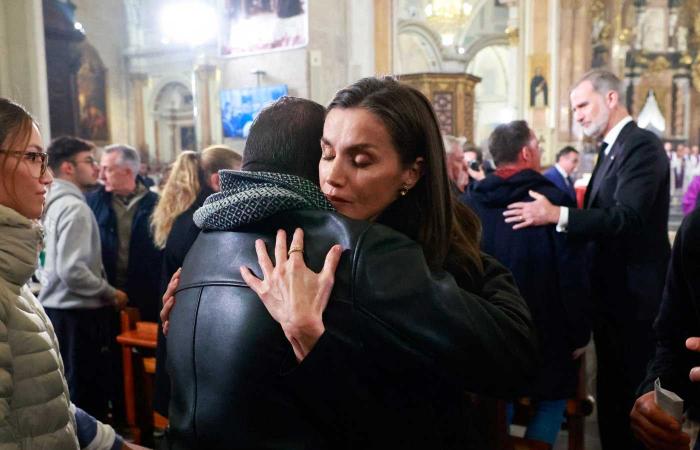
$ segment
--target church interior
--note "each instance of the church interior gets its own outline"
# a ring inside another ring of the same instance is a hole
[[[540,144],[542,168],[554,166],[559,150],[569,145],[580,153],[580,164],[572,176],[582,196],[596,165],[599,141],[586,135],[572,109],[570,95],[578,79],[591,69],[606,69],[622,80],[625,106],[638,126],[655,134],[668,148],[670,170],[669,243],[683,221],[682,199],[693,178],[700,175],[700,0],[96,0],[1,0],[0,5],[0,96],[23,104],[35,118],[45,142],[68,135],[91,141],[99,148],[120,142],[136,149],[144,166],[143,174],[157,181],[183,151],[196,151],[222,144],[242,155],[251,126],[262,108],[283,96],[301,97],[327,106],[338,90],[365,77],[392,75],[423,93],[431,102],[441,132],[484,151],[484,159],[489,161],[489,137],[499,125],[525,119]],[[124,382],[127,393],[127,418],[131,425],[144,420],[142,409],[146,408],[148,425],[135,433],[147,447],[162,446],[158,432],[167,426],[166,419],[157,415],[151,420],[147,397],[151,394],[156,327],[148,323],[137,329],[123,314],[121,330],[141,333],[142,341],[122,339]],[[590,343],[576,396],[567,406],[570,417],[554,446],[513,448],[596,449],[600,447],[595,396],[595,351]],[[513,434],[524,433],[518,425],[510,426]]]

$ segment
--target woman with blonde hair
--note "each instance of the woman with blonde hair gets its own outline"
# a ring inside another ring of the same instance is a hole
[[[206,148],[200,153],[192,151],[185,151],[180,154],[174,163],[158,204],[154,211],[151,219],[155,244],[164,251],[161,293],[165,292],[169,281],[173,275],[181,266],[188,251],[199,234],[200,229],[194,224],[193,214],[204,202],[208,196],[220,190],[219,171],[226,169],[240,169],[242,157],[232,149],[222,145],[215,145]],[[165,341],[159,328],[157,355],[156,391],[154,397],[154,410],[167,418],[169,398],[169,380],[165,371]]]

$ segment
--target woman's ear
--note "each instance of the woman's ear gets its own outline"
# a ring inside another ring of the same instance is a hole
[[[418,157],[405,172],[404,181],[403,185],[409,189],[415,186],[424,173],[424,157]]]

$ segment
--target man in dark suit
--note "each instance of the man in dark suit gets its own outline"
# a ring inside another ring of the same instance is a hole
[[[566,146],[559,151],[556,156],[556,163],[542,174],[553,183],[561,190],[569,195],[570,198],[576,201],[576,194],[573,182],[572,175],[579,163],[579,153],[574,147]]]
[[[638,127],[631,118],[625,106],[622,83],[614,74],[603,70],[594,70],[584,75],[571,91],[570,98],[575,118],[589,137],[603,138],[598,159],[585,197],[583,209],[571,209],[553,205],[543,196],[535,192],[530,193],[535,201],[510,204],[505,219],[517,229],[535,225],[557,224],[557,231],[589,237],[591,241],[591,276],[594,306],[593,330],[598,362],[597,397],[601,441],[604,449],[627,449],[639,447],[630,433],[629,412],[636,398],[635,392],[645,375],[646,364],[653,355],[654,345],[652,324],[660,302],[670,250],[667,228],[669,205],[669,163],[661,143],[655,135]]]

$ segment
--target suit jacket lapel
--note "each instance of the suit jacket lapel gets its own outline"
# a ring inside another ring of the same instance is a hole
[[[605,159],[602,162],[600,156],[590,182],[591,189],[586,194],[585,207],[589,207],[594,201],[602,185],[604,179],[610,171],[615,163],[615,159],[620,157],[627,136],[637,127],[635,122],[631,122],[624,126],[614,143],[607,156],[601,155]],[[601,179],[597,183],[595,179]]]

